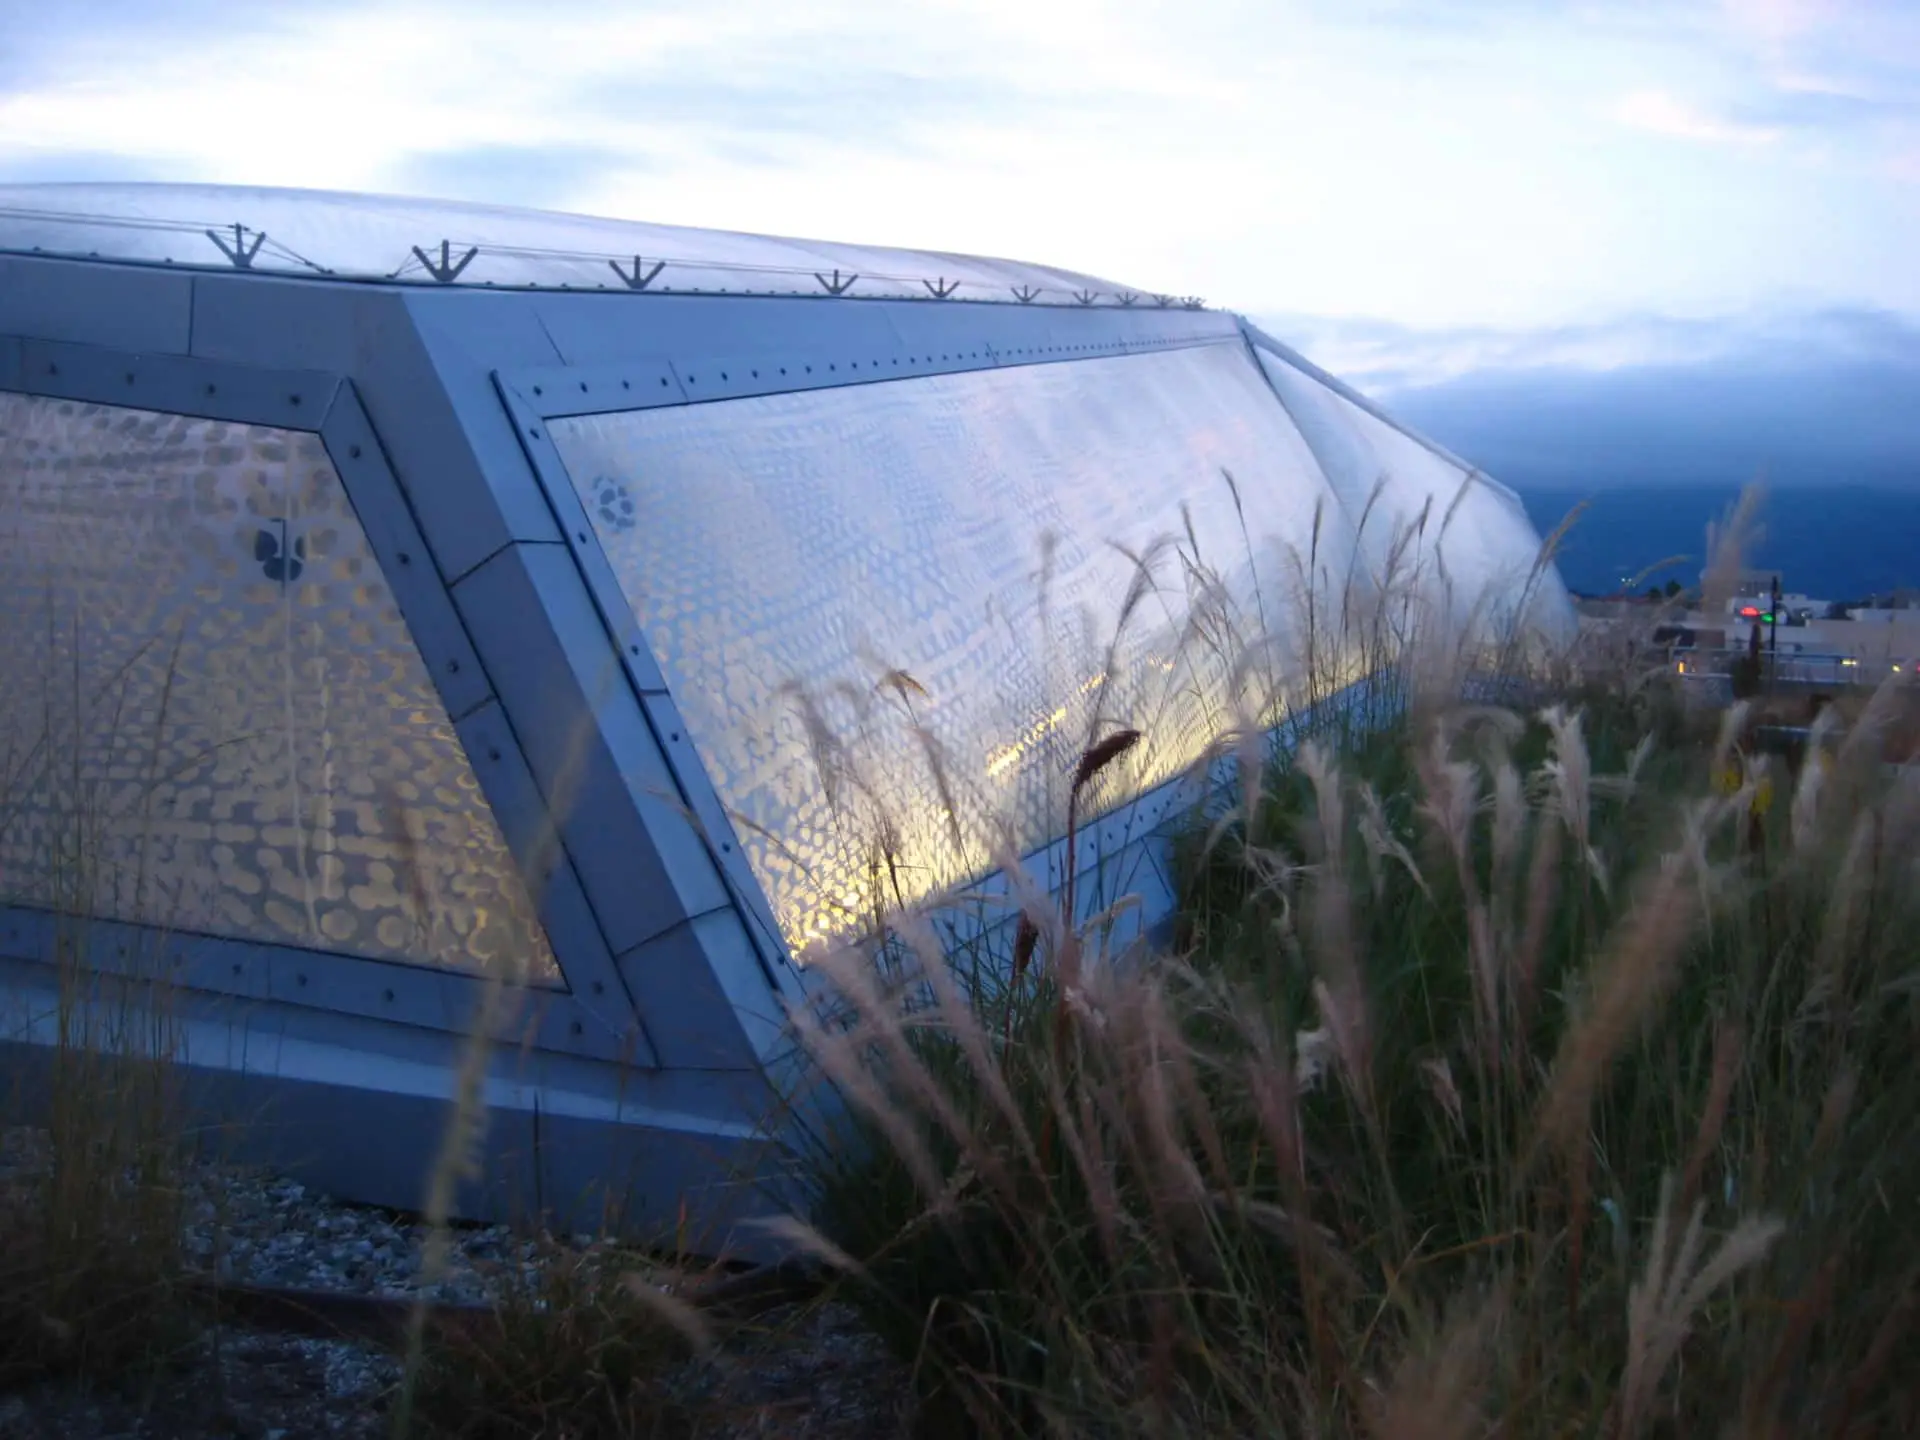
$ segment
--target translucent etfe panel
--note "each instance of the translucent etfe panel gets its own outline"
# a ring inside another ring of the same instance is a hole
[[[1085,808],[1100,810],[1178,774],[1226,729],[1307,683],[1296,661],[1316,512],[1336,507],[1310,452],[1241,343],[1144,355],[985,371],[552,422],[550,431],[795,952],[835,935],[879,900],[911,899],[968,879],[1064,833],[1069,779],[1097,720],[1144,733]]]
[[[0,393],[0,898],[209,934],[468,969],[494,962],[553,978],[555,965],[500,830],[324,448],[316,435]]]
[[[1016,290],[1031,300],[1064,305],[1091,291],[1111,305],[1126,287],[1054,267],[988,258],[794,239],[456,202],[270,188],[162,184],[76,183],[0,186],[0,250],[225,268],[243,261],[249,271],[489,285],[623,290],[642,281],[648,290],[825,294],[830,286],[848,295],[926,298],[935,289],[969,300],[1016,303]]]
[[[1466,472],[1424,444],[1280,358],[1261,349],[1259,359],[1284,406],[1302,430],[1357,531],[1360,556],[1379,590],[1425,589],[1448,600],[1454,621],[1477,617],[1496,627],[1512,621],[1524,599],[1531,622],[1558,629],[1566,601],[1555,571],[1533,575],[1542,542],[1516,498],[1479,477],[1469,484]]]
[[[1534,628],[1558,629],[1565,598],[1554,570],[1536,576],[1542,541],[1516,496],[1482,478],[1474,477],[1421,442],[1340,395],[1331,396],[1364,443],[1378,457],[1387,480],[1382,496],[1396,535],[1418,526],[1418,545],[1413,550],[1423,580],[1442,587],[1453,621],[1489,633],[1504,633],[1523,619]]]

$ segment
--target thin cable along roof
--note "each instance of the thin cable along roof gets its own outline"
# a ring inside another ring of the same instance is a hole
[[[0,252],[378,282],[475,287],[893,298],[1078,306],[1201,307],[1197,298],[1140,290],[1064,269],[993,258],[765,236],[469,203],[280,188],[138,183],[57,183],[0,186]]]

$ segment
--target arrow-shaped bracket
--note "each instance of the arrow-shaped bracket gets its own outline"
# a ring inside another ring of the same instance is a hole
[[[1204,309],[1204,301],[1198,297],[1189,297],[1183,302],[1184,308],[1195,311]]]
[[[1073,296],[1077,303],[1083,306],[1091,306],[1099,299],[1099,292],[1094,292],[1090,290],[1074,291]]]
[[[452,259],[450,242],[444,239],[440,244],[440,255],[437,263],[419,246],[412,247],[412,252],[420,261],[434,280],[443,284],[449,284],[456,280],[478,254],[478,246],[472,246],[456,261]]]
[[[1130,307],[1136,304],[1141,297],[1135,292],[1122,292],[1116,297],[1119,304],[1123,307]]]
[[[642,257],[635,255],[632,260],[632,274],[628,273],[617,260],[609,260],[608,264],[630,290],[639,291],[645,290],[664,268],[664,261],[657,261],[650,270],[643,270]]]
[[[255,231],[250,245],[245,238],[249,231],[247,226],[236,223],[231,227],[234,238],[231,246],[218,231],[210,229],[205,232],[235,268],[244,270],[250,268],[266,237],[264,232]]]
[[[840,272],[835,268],[831,280],[816,272],[815,277],[829,295],[838,297],[845,294],[860,277],[856,274],[850,274],[843,279]]]
[[[1020,304],[1030,304],[1040,293],[1038,287],[1028,286],[1014,286],[1011,292]]]
[[[1156,294],[1154,298],[1156,305],[1160,308],[1171,308],[1176,302],[1176,298],[1170,295]]]
[[[922,280],[922,284],[934,298],[942,300],[949,298],[960,286],[961,282],[946,282],[943,276],[936,281]]]

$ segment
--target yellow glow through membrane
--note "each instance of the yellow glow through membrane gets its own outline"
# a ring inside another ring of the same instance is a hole
[[[863,931],[876,912],[948,892],[1064,834],[1072,738],[1100,722],[1139,729],[1143,740],[1103,776],[1088,813],[1127,802],[1203,762],[1226,729],[1360,676],[1369,657],[1337,626],[1316,628],[1313,657],[1299,656],[1299,559],[1317,544],[1317,568],[1337,580],[1372,564],[1356,546],[1356,518],[1242,342],[555,419],[548,428],[622,593],[655,653],[688,733],[795,956]],[[1529,574],[1539,539],[1494,491],[1475,486],[1445,542],[1448,575]],[[1374,463],[1374,437],[1330,399],[1326,424],[1348,427],[1366,477],[1391,469],[1394,513],[1448,507],[1465,474],[1420,446]],[[913,676],[911,705],[867,704],[890,673]],[[1248,645],[1273,639],[1272,664],[1242,665]],[[1434,568],[1425,539],[1409,546],[1408,562]],[[837,752],[824,754],[820,722],[830,715]]]

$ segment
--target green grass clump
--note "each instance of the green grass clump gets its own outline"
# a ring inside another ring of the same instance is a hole
[[[1019,944],[1036,952],[1019,984],[963,987],[917,921],[896,921],[882,972],[854,956],[830,968],[842,1013],[802,1026],[810,1054],[848,1103],[847,1132],[816,1153],[818,1248],[843,1270],[842,1292],[919,1372],[929,1412],[954,1411],[977,1433],[1085,1435],[1830,1435],[1911,1433],[1920,1373],[1920,1245],[1913,1238],[1920,1155],[1906,1131],[1920,1104],[1920,774],[1881,761],[1891,691],[1841,737],[1823,734],[1796,771],[1743,745],[1744,711],[1693,717],[1658,691],[1609,687],[1533,711],[1420,706],[1373,738],[1280,756],[1180,845],[1183,925],[1175,953],[1149,959],[1094,955],[1048,906],[1029,905]]]
[[[700,1416],[693,1399],[670,1383],[706,1341],[692,1309],[652,1289],[632,1258],[605,1241],[580,1249],[550,1239],[537,1247],[537,1263],[528,1273],[503,1276],[490,1309],[455,1326],[437,1327],[420,1351],[411,1380],[410,1420],[404,1433],[434,1440],[528,1440],[560,1434],[584,1440],[669,1440],[694,1433]]]
[[[96,693],[74,676],[66,688],[52,683],[34,704],[28,676],[11,676],[18,713],[39,712],[31,733],[0,735],[0,854],[25,833],[47,857],[23,894],[14,875],[0,874],[0,903],[33,905],[48,912],[51,933],[45,989],[21,985],[0,1009],[0,1041],[27,1041],[21,1052],[38,1060],[0,1078],[0,1127],[17,1151],[0,1171],[0,1391],[54,1377],[127,1382],[181,1355],[197,1331],[183,1279],[189,1137],[179,1089],[175,997],[162,956],[165,940],[117,944],[110,967],[98,963],[106,948],[95,924],[101,897],[117,890],[136,895],[144,915],[152,910],[147,885],[115,868],[113,837],[142,820],[112,808],[93,776],[89,736],[105,734],[109,748],[158,754],[122,725],[124,671]],[[153,732],[165,729],[164,705]]]

